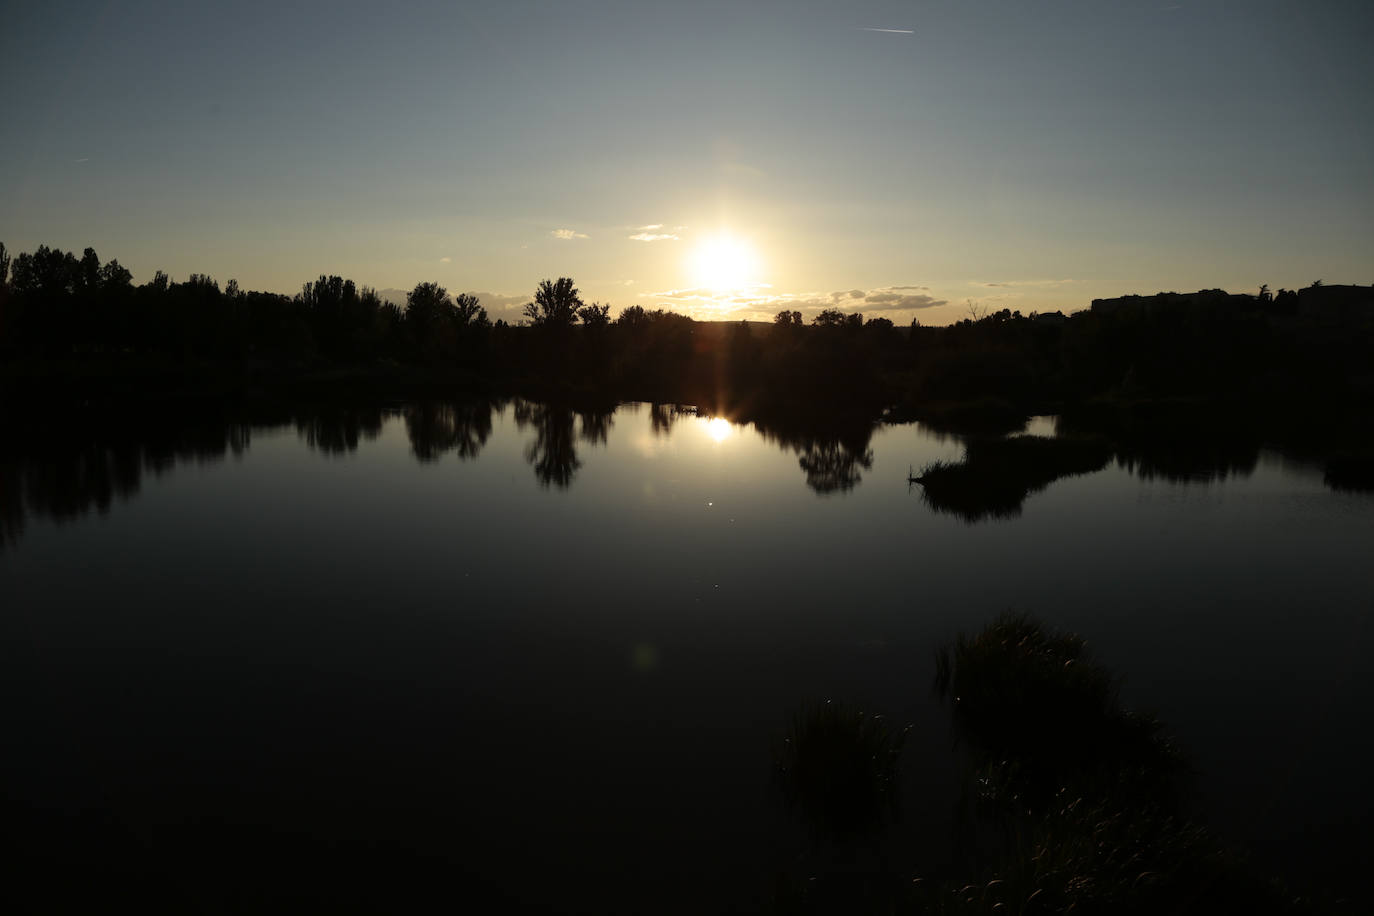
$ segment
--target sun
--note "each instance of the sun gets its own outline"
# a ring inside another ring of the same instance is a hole
[[[693,251],[690,265],[694,285],[718,292],[730,292],[745,288],[757,282],[759,266],[757,256],[752,245],[747,241],[726,233],[719,233],[703,240]]]
[[[709,437],[718,443],[729,437],[732,431],[732,427],[729,421],[722,417],[717,416],[709,420],[706,426],[706,430]]]

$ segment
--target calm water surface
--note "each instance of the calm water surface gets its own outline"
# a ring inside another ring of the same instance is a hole
[[[807,845],[770,786],[770,742],[803,700],[837,697],[916,725],[905,754],[905,853],[935,866],[947,845],[953,775],[947,718],[929,697],[935,647],[1012,609],[1085,634],[1101,659],[1124,675],[1126,703],[1158,712],[1201,770],[1206,813],[1221,834],[1281,870],[1339,881],[1372,855],[1374,743],[1368,733],[1374,639],[1374,496],[1328,490],[1319,471],[1263,451],[1186,474],[1128,460],[1030,494],[1018,514],[974,522],[933,509],[907,480],[909,468],[961,456],[961,441],[909,424],[832,438],[766,431],[640,405],[584,416],[524,402],[484,407],[333,411],[259,424],[200,423],[191,431],[76,437],[74,444],[7,448],[0,487],[4,799],[40,863],[70,845],[124,850],[119,880],[188,906],[230,898],[251,909],[285,881],[304,899],[382,907],[441,891],[457,904],[480,892],[520,903],[597,911],[755,910]]]

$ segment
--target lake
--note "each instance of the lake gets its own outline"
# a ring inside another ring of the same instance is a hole
[[[121,417],[66,415],[9,431],[0,452],[0,670],[5,678],[3,775],[7,820],[27,846],[21,873],[56,903],[95,892],[195,910],[323,905],[368,910],[494,897],[504,905],[595,912],[757,911],[809,847],[772,785],[770,747],[801,703],[834,697],[914,727],[905,749],[900,853],[937,871],[945,858],[956,777],[948,715],[930,695],[936,648],[1011,609],[1076,632],[1124,679],[1124,702],[1159,714],[1199,770],[1203,812],[1224,840],[1299,883],[1351,886],[1374,851],[1374,743],[1367,724],[1374,693],[1374,495],[1329,488],[1320,467],[1246,443],[1116,455],[1099,470],[1066,477],[983,512],[937,506],[907,476],[936,461],[959,461],[964,441],[915,424],[821,430],[803,420],[763,427],[644,404],[584,413],[523,401]],[[1029,432],[1053,436],[1054,418],[1034,418]]]

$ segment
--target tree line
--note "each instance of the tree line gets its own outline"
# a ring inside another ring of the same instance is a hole
[[[974,311],[953,325],[897,327],[888,319],[824,308],[807,323],[799,310],[783,310],[770,322],[703,322],[669,311],[630,306],[613,319],[608,305],[585,301],[570,277],[541,281],[517,325],[492,320],[475,296],[429,282],[417,283],[400,306],[340,276],[319,276],[293,296],[244,290],[232,279],[224,286],[200,273],[176,283],[161,271],[139,286],[120,262],[43,246],[11,258],[0,244],[0,359],[33,367],[82,361],[116,367],[142,360],[297,371],[323,367],[365,367],[435,373],[509,394],[546,395],[551,392],[606,399],[691,403],[738,414],[804,402],[875,414],[886,409],[923,417],[952,405],[1020,413],[1048,411],[1090,399],[1266,398],[1366,404],[1371,393],[1365,357],[1374,349],[1374,287],[1325,287],[1234,296],[1217,291],[1108,300],[1073,314]]]

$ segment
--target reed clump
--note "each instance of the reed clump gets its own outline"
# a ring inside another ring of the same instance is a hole
[[[837,702],[827,701],[805,706],[794,716],[786,733],[774,750],[775,774],[789,808],[800,814],[821,837],[840,842],[875,833],[900,816],[898,767],[907,730],[893,730],[882,716],[872,715]]]

